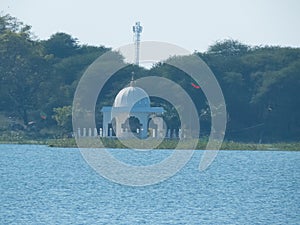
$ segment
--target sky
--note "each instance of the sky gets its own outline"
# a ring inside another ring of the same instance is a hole
[[[228,39],[233,39],[249,45],[274,45],[300,47],[300,0],[188,0],[182,1],[172,0],[106,0],[87,0],[83,1],[67,0],[0,0],[0,11],[2,15],[8,13],[26,24],[31,25],[33,33],[40,39],[47,39],[56,32],[65,32],[78,39],[81,44],[85,44],[110,47],[114,49],[124,45],[132,43],[133,39],[132,27],[136,21],[140,21],[143,28],[141,41],[159,41],[166,42],[180,46],[192,52],[196,50],[202,52],[206,50],[217,41]]]

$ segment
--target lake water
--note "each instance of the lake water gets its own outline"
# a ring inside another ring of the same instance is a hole
[[[45,146],[23,145],[0,145],[0,224],[300,224],[300,152],[268,151],[220,151],[216,159],[207,171],[198,172],[198,165],[203,151],[196,151],[191,160],[179,173],[167,180],[155,185],[143,187],[135,187],[125,186],[113,183],[97,174],[83,159],[78,149],[49,148]],[[166,155],[170,154],[171,150],[155,151],[156,160]],[[129,157],[128,151],[114,150],[116,155],[125,159]],[[141,158],[149,158],[149,152],[134,152]]]

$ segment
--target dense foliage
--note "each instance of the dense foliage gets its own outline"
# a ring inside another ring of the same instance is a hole
[[[57,137],[71,132],[71,107],[74,93],[79,80],[86,69],[92,62],[109,49],[102,46],[98,47],[78,44],[78,40],[65,33],[56,33],[47,40],[40,41],[35,39],[30,31],[30,27],[19,22],[8,14],[0,17],[0,133],[14,132],[35,137]],[[228,120],[226,138],[230,140],[261,142],[290,141],[300,141],[300,48],[261,46],[251,47],[234,40],[225,40],[216,43],[203,53],[198,52],[194,53],[205,61],[214,73],[221,87],[225,97],[228,114]],[[193,99],[197,107],[201,119],[202,135],[207,135],[210,131],[210,114],[206,99],[201,90],[191,86],[192,80],[183,72],[165,63],[159,63],[149,70],[131,65],[117,72],[106,84],[100,96],[96,109],[99,113],[102,105],[111,105],[117,92],[127,85],[133,70],[137,78],[151,75],[162,76],[175,81],[183,87]],[[180,126],[176,111],[169,103],[157,98],[153,98],[152,105],[163,105],[167,110],[165,119],[170,127],[175,128]],[[101,113],[96,117],[98,126],[101,127]]]

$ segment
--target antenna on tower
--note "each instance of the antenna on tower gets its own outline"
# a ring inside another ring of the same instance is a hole
[[[139,65],[139,57],[140,41],[140,35],[142,31],[143,27],[140,24],[140,22],[136,22],[134,26],[133,27],[134,36],[135,46],[135,64],[138,65]]]

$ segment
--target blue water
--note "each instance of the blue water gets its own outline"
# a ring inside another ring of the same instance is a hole
[[[300,224],[300,152],[266,151],[220,151],[216,159],[207,171],[201,172],[197,170],[202,151],[197,151],[191,160],[178,174],[163,182],[155,185],[143,187],[130,187],[113,183],[101,177],[88,166],[77,149],[48,148],[44,146],[22,145],[0,145],[0,224]],[[153,156],[155,161],[170,153],[170,149],[154,152],[136,152],[133,156],[122,150],[114,150],[114,154],[125,159],[129,157],[138,157],[145,160]]]

